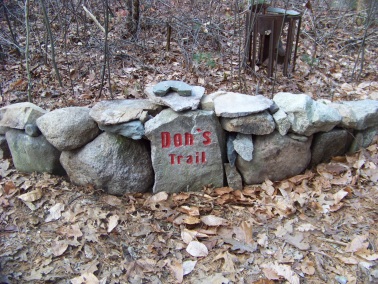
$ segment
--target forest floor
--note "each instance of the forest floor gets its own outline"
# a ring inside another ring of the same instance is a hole
[[[241,283],[269,284],[274,283],[378,283],[378,145],[376,140],[369,148],[350,155],[338,157],[305,173],[280,182],[269,181],[237,191],[227,188],[205,188],[200,192],[134,194],[116,197],[92,188],[74,186],[67,178],[43,174],[24,174],[16,171],[11,160],[0,160],[0,283]],[[144,22],[137,41],[122,40],[125,36],[119,25],[123,24],[122,10],[112,19],[109,37],[111,56],[111,87],[104,81],[104,92],[100,95],[103,38],[93,23],[76,34],[75,29],[69,30],[65,40],[57,35],[56,52],[64,87],[59,86],[51,64],[51,57],[44,53],[43,42],[35,39],[43,35],[43,22],[33,25],[34,41],[32,55],[33,102],[48,110],[69,106],[93,106],[97,101],[107,99],[142,98],[144,86],[164,80],[180,80],[205,87],[207,94],[220,89],[270,97],[280,91],[308,94],[315,99],[352,100],[378,97],[378,26],[369,27],[365,43],[363,68],[360,73],[361,60],[357,58],[366,28],[355,13],[338,9],[303,11],[302,31],[299,44],[296,71],[288,77],[282,76],[282,66],[278,66],[274,79],[267,78],[264,65],[255,70],[241,70],[238,50],[243,32],[235,32],[237,18],[223,2],[217,9],[223,18],[220,26],[200,25],[202,32],[193,40],[193,30],[173,30],[170,52],[166,50],[166,25],[152,27],[148,20],[152,12],[159,17],[156,7],[143,7]],[[27,100],[27,83],[24,60],[11,55],[0,63],[1,89],[0,106]],[[63,28],[56,24],[59,15],[52,22],[53,33],[63,33]]]

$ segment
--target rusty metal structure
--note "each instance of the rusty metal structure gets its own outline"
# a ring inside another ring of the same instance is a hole
[[[261,65],[266,59],[268,66],[268,77],[272,77],[274,68],[274,62],[277,58],[278,63],[283,63],[283,74],[288,77],[288,69],[292,59],[292,67],[291,72],[295,72],[295,66],[300,30],[302,16],[299,12],[292,10],[287,10],[271,7],[266,4],[253,5],[247,13],[246,22],[246,45],[245,54],[247,63],[254,71],[256,65]],[[293,52],[293,45],[294,47],[294,55]]]

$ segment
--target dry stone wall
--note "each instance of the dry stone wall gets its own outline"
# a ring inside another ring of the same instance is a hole
[[[0,108],[0,159],[12,158],[16,169],[23,172],[44,172],[65,175],[75,184],[84,185],[89,184],[110,194],[120,195],[131,192],[160,191],[175,192],[200,190],[205,186],[221,187],[226,185],[239,190],[245,185],[260,183],[267,179],[275,181],[299,174],[308,168],[329,161],[332,157],[355,151],[368,146],[378,137],[378,101],[370,99],[337,103],[324,100],[314,100],[305,94],[277,93],[272,100],[264,97],[221,91],[206,95],[203,87],[193,86],[177,81],[166,81],[145,89],[148,99],[138,100],[115,100],[98,102],[93,108],[71,107],[54,110],[49,112],[31,103],[19,103]]]

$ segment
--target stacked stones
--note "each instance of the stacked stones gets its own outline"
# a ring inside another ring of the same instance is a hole
[[[25,172],[47,172],[55,174],[67,174],[72,182],[81,185],[92,185],[109,193],[119,195],[130,192],[143,192],[153,188],[154,192],[162,191],[173,192],[201,190],[204,186],[222,187],[225,183],[225,174],[229,186],[240,190],[244,184],[256,184],[268,179],[275,181],[301,173],[307,168],[329,160],[334,156],[356,151],[371,144],[378,131],[378,100],[368,100],[334,103],[324,100],[315,101],[305,94],[277,93],[272,100],[263,97],[220,91],[204,96],[205,88],[176,81],[165,81],[145,90],[148,100],[116,100],[99,102],[91,109],[84,107],[68,107],[48,112],[30,103],[14,104],[0,109],[0,158],[8,158],[11,153],[16,169]]]

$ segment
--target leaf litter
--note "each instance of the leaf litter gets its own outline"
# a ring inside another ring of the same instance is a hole
[[[0,182],[1,245],[0,250],[1,280],[6,283],[142,283],[274,283],[269,281],[293,283],[317,283],[345,278],[349,283],[372,283],[377,280],[378,258],[378,242],[377,211],[378,185],[369,171],[377,167],[378,147],[375,143],[367,149],[344,157],[336,157],[331,163],[318,165],[314,170],[279,182],[266,181],[260,185],[246,186],[243,190],[233,191],[227,187],[215,189],[207,186],[202,192],[129,194],[121,197],[111,196],[88,187],[80,187],[70,184],[65,177],[58,177],[46,174],[23,174],[15,171],[10,160],[2,160],[1,164],[10,164]],[[332,183],[343,178],[347,172],[349,177],[341,182]]]

